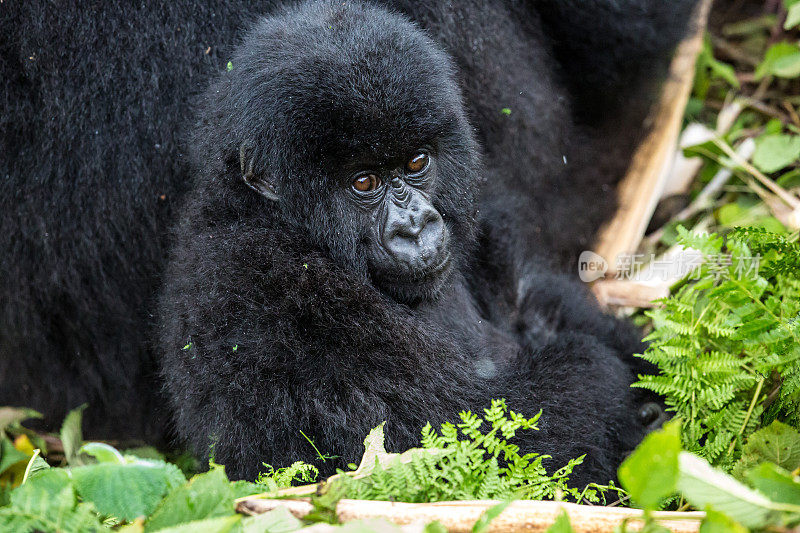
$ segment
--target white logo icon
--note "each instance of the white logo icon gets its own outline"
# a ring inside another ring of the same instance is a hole
[[[579,272],[579,276],[582,281],[588,283],[604,277],[609,268],[607,261],[601,256],[591,251],[585,251],[580,254],[578,262]]]

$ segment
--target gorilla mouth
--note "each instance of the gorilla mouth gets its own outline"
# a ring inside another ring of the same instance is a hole
[[[438,277],[445,271],[451,267],[452,254],[448,251],[440,261],[432,266],[423,269],[412,275],[411,282],[419,280],[423,281],[432,277]]]
[[[453,269],[453,261],[451,252],[447,252],[441,260],[431,266],[421,269],[387,272],[377,276],[376,284],[398,301],[409,302],[417,302],[422,300],[434,298],[449,279]]]

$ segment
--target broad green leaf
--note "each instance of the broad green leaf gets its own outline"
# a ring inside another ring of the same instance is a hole
[[[74,532],[85,532],[108,531],[101,523],[90,505],[78,502],[73,487],[68,485],[58,493],[51,495],[34,491],[26,492],[24,498],[18,497],[11,506],[0,509],[0,531],[6,531],[20,533],[39,531]]]
[[[41,457],[39,449],[35,449],[33,455],[26,466],[23,482],[42,471],[47,470],[51,468],[49,464]]]
[[[346,484],[340,481],[332,483],[328,482],[318,492],[311,495],[310,502],[314,508],[304,519],[308,521],[334,523],[338,520],[336,513],[336,509],[339,501],[346,496],[347,489]]]
[[[30,476],[27,482],[14,491],[11,498],[12,504],[15,502],[15,498],[26,499],[32,494],[46,498],[53,497],[71,484],[68,472],[64,469],[59,469],[53,468],[44,470]]]
[[[120,452],[125,456],[134,456],[141,459],[153,459],[163,461],[165,460],[165,456],[155,448],[151,446],[141,446],[143,447],[127,448]]]
[[[448,533],[447,529],[440,521],[436,520],[425,525],[424,530],[423,528],[423,533]]]
[[[800,52],[788,56],[782,57],[774,62],[772,69],[775,76],[790,79],[800,77]]]
[[[233,492],[223,467],[215,465],[210,471],[195,476],[187,483],[171,491],[161,502],[146,524],[146,531],[154,531],[191,521],[226,516],[234,512],[234,503]]]
[[[734,88],[739,88],[740,84],[735,74],[735,69],[730,65],[715,58],[713,52],[713,48],[710,37],[707,35],[704,40],[704,45],[701,53],[698,59],[698,66],[708,68],[713,77],[723,79]]]
[[[546,531],[546,533],[574,533],[568,514],[564,511],[562,511],[555,521]]]
[[[84,453],[95,458],[98,463],[104,463],[125,464],[125,460],[121,453],[115,448],[107,444],[98,442],[91,442],[84,445],[80,448],[78,453]]]
[[[621,483],[638,505],[645,509],[656,509],[661,501],[674,492],[678,475],[678,455],[681,449],[680,432],[680,421],[674,420],[665,425],[663,429],[649,434],[629,457],[621,465],[618,472],[618,476]]]
[[[784,29],[789,30],[795,27],[800,25],[800,3],[797,3],[788,8],[787,18],[784,24]]]
[[[734,475],[741,478],[745,472],[761,463],[768,462],[773,463],[786,470],[793,471],[800,467],[800,432],[788,425],[778,421],[775,421],[768,426],[750,435],[743,449],[742,457],[737,463],[734,469]]]
[[[79,504],[67,471],[63,469],[51,469],[34,475],[24,484],[11,492],[10,506],[0,509],[0,531],[26,532],[31,531],[61,531],[68,532],[99,531],[104,530],[90,504]]]
[[[763,61],[757,68],[755,72],[756,79],[760,79],[768,75],[773,75],[781,77],[790,78],[800,75],[800,48],[798,45],[786,42],[780,42],[770,47],[766,53]]]
[[[777,184],[786,189],[800,187],[800,169],[794,169],[782,175],[776,180]]]
[[[80,464],[78,457],[78,451],[82,444],[83,439],[82,434],[82,415],[88,404],[84,404],[68,413],[63,422],[60,432],[60,436],[63,445],[65,458],[69,465],[75,465]]]
[[[680,473],[678,481],[678,489],[686,499],[696,507],[703,508],[709,505],[715,510],[723,513],[747,527],[763,527],[777,521],[780,511],[793,511],[793,506],[773,502],[763,495],[749,488],[723,472],[715,469],[706,461],[688,452],[681,452],[679,457]],[[796,506],[796,512],[800,512],[800,506]]]
[[[27,461],[30,457],[22,452],[16,449],[11,441],[4,438],[0,438],[0,475],[11,466],[23,461]]]
[[[70,473],[78,493],[84,500],[92,502],[100,513],[129,521],[141,516],[148,516],[153,512],[166,493],[175,485],[175,481],[181,476],[176,466],[163,463],[141,461],[129,464],[101,463],[73,468]]]
[[[697,157],[701,157],[708,161],[714,161],[722,157],[723,157],[723,151],[715,144],[713,140],[709,140],[695,145],[688,146],[683,149],[683,154],[685,158]]]
[[[722,206],[716,213],[718,221],[720,225],[733,227],[742,220],[746,220],[749,216],[749,211],[737,203],[730,203]]]
[[[800,506],[800,482],[793,479],[791,473],[771,463],[764,463],[746,473],[747,478],[756,489],[775,502],[784,503]]]
[[[786,228],[777,218],[770,216],[760,218],[752,224],[752,227],[756,227],[761,228],[772,233],[779,234],[788,233]]]
[[[756,148],[753,157],[753,164],[760,170],[766,173],[770,173],[778,171],[788,166],[796,161],[800,156],[800,136],[795,135],[777,134],[760,136],[756,141]]]
[[[222,533],[237,532],[241,531],[242,516],[238,515],[232,515],[187,522],[158,530],[161,533],[195,533],[199,532],[206,533]]]
[[[777,119],[770,119],[764,126],[764,134],[778,134],[782,132],[783,128],[783,124],[781,120]]]
[[[501,514],[512,502],[511,500],[507,500],[493,506],[484,511],[473,526],[472,533],[486,533],[489,529],[491,522]]]
[[[16,425],[27,419],[42,418],[41,413],[31,409],[15,407],[0,407],[0,433],[4,432],[8,427]]]
[[[265,487],[265,485],[240,480],[230,483],[233,498],[236,499],[248,496],[269,492],[269,489]]]
[[[246,518],[242,521],[242,527],[243,533],[289,533],[305,527],[303,523],[288,511],[286,507],[280,506],[270,512]]]
[[[712,60],[708,62],[708,66],[714,76],[723,79],[734,88],[740,88],[740,83],[735,74],[735,69],[730,65],[720,61],[713,57]]]
[[[699,533],[748,533],[747,529],[732,519],[725,515],[712,509],[706,509],[706,516],[700,527]]]

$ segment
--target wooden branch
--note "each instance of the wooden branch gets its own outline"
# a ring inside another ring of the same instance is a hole
[[[580,505],[549,501],[514,501],[490,524],[489,530],[494,533],[524,532],[544,532],[564,511],[568,514],[575,533],[594,533],[613,532],[624,520],[628,520],[631,528],[638,531],[642,525],[642,511],[624,508]],[[474,524],[485,511],[500,502],[491,500],[442,502],[417,504],[382,501],[368,501],[343,499],[337,504],[336,513],[341,522],[381,517],[399,525],[431,522],[437,520],[443,524],[450,533],[470,533]],[[284,505],[295,517],[302,518],[312,510],[309,500],[278,500],[249,498],[239,501],[237,511],[251,516],[267,512]],[[663,526],[676,533],[696,533],[706,513],[698,512],[657,512],[653,514]]]
[[[654,285],[625,280],[608,279],[598,281],[592,286],[592,290],[599,303],[603,306],[646,308],[651,308],[657,305],[655,301],[670,296],[670,283],[666,282]]]
[[[618,200],[619,208],[614,218],[607,223],[600,232],[595,249],[597,253],[608,261],[611,275],[617,271],[617,259],[619,255],[633,253],[639,245],[660,197],[676,145],[685,109],[692,87],[697,57],[702,48],[704,33],[712,0],[703,0],[698,6],[693,19],[695,31],[677,49],[661,98],[653,114],[653,126],[651,132],[637,150],[633,157],[628,171],[618,187]]]

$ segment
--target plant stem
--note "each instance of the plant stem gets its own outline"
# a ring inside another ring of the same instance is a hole
[[[732,441],[728,449],[727,455],[730,455],[735,447],[735,444],[746,428],[758,399],[764,383],[764,379],[762,377],[758,382],[755,392],[750,404],[743,423],[736,436]]]

